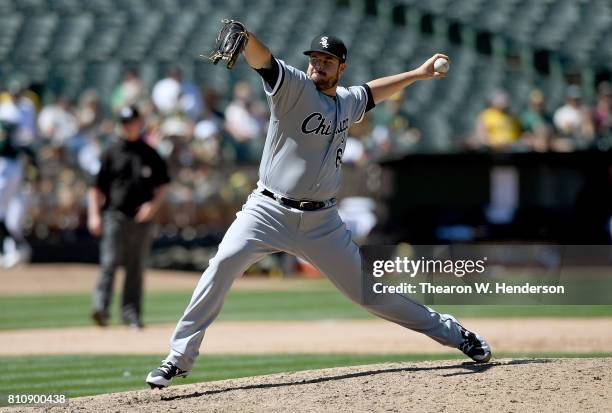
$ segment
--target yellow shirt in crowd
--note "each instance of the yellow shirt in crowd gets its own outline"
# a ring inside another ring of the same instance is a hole
[[[496,108],[488,108],[483,111],[480,116],[485,128],[487,135],[488,144],[492,146],[500,146],[510,144],[518,140],[522,132],[520,123],[514,116]]]

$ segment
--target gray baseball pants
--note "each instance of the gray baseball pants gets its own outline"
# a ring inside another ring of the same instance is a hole
[[[170,352],[166,359],[184,370],[191,370],[198,355],[205,331],[219,314],[225,297],[235,279],[242,275],[247,268],[268,254],[283,251],[304,258],[325,274],[336,287],[349,298],[377,316],[426,335],[446,346],[457,347],[462,341],[460,326],[452,316],[439,313],[400,294],[393,295],[389,305],[366,306],[361,303],[361,259],[358,246],[352,241],[350,232],[340,218],[335,206],[315,211],[303,211],[283,206],[256,191],[252,193],[223,238],[216,255],[210,260],[209,265],[196,286],[189,304],[177,325],[170,342]]]
[[[123,321],[129,323],[141,320],[142,305],[143,273],[151,247],[153,222],[137,223],[131,218],[118,211],[104,211],[103,216],[103,230],[100,248],[100,271],[93,294],[93,309],[108,315],[112,298],[114,277],[118,267],[122,264],[126,272],[122,290],[121,315]]]

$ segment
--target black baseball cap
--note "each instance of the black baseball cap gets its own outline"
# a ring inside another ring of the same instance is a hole
[[[309,55],[313,52],[320,52],[328,54],[338,58],[342,64],[345,62],[347,57],[347,49],[343,41],[338,38],[334,36],[328,35],[321,35],[314,38],[311,43],[310,49],[304,52],[305,55]]]
[[[140,114],[138,110],[135,106],[126,106],[122,108],[121,108],[119,112],[119,119],[121,123],[126,123],[132,120],[140,117]]]

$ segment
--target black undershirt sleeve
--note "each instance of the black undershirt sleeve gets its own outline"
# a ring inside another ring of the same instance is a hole
[[[365,112],[367,112],[375,107],[376,105],[370,88],[369,85],[365,84],[363,86],[367,92],[368,100],[367,100]]]
[[[271,58],[271,63],[272,63],[270,68],[263,68],[255,69],[268,85],[272,89],[275,85],[279,76],[279,66],[277,62],[273,56]]]

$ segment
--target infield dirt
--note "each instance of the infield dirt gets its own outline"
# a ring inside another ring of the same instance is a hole
[[[469,411],[484,412],[543,412],[556,411],[597,412],[607,411],[612,405],[612,358],[596,359],[503,359],[484,364],[463,363],[455,361],[383,364],[296,372],[171,387],[163,390],[144,390],[72,399],[66,409],[53,408],[53,412],[59,411],[122,412],[263,412],[445,412]],[[24,408],[13,411],[29,411]]]

